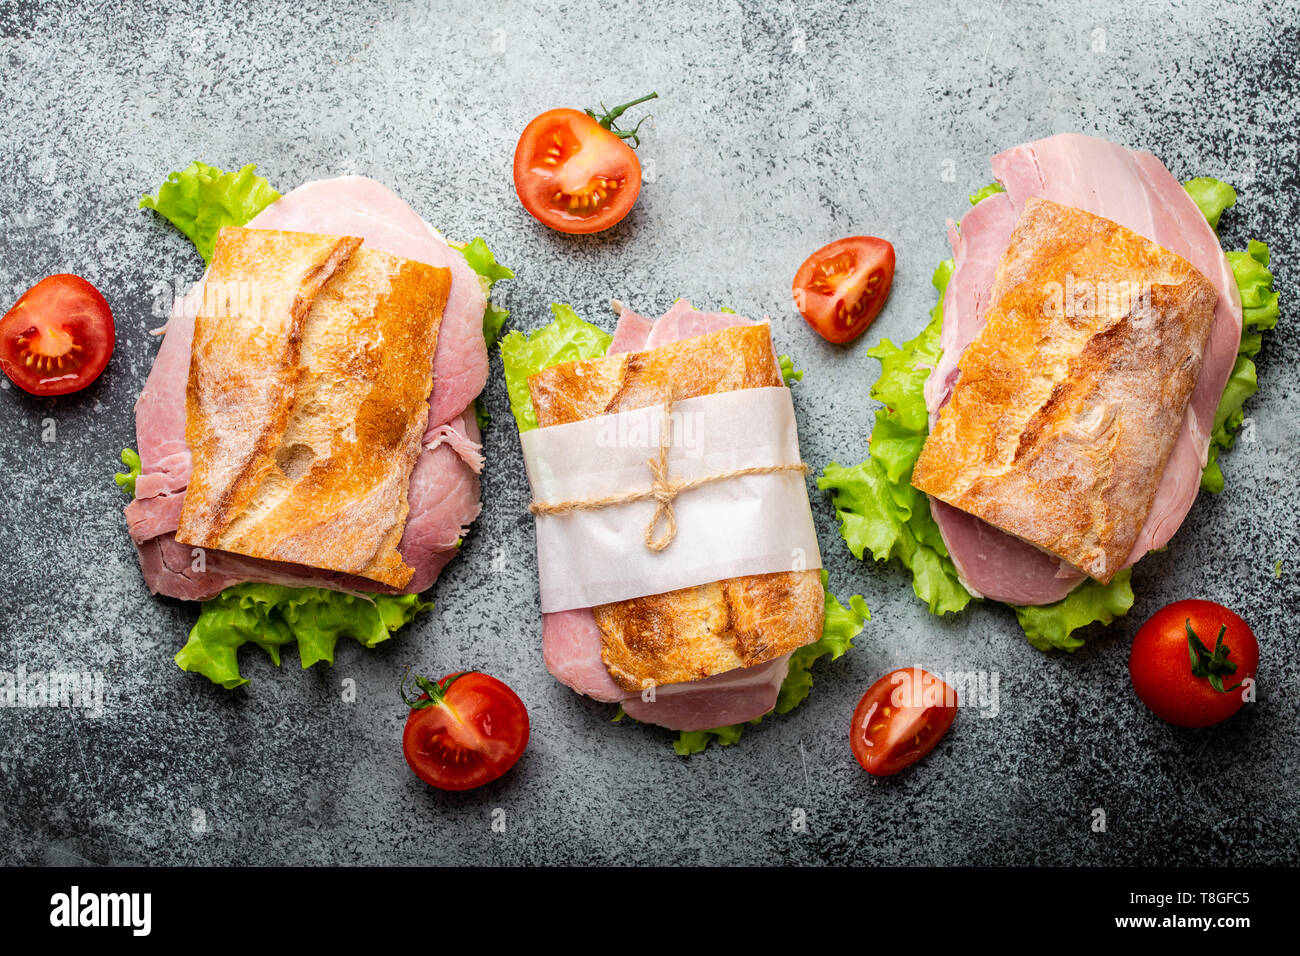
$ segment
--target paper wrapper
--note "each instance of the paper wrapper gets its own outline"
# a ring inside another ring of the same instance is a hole
[[[547,613],[582,608],[700,585],[738,576],[821,568],[821,560],[803,472],[791,471],[727,478],[680,492],[674,503],[678,532],[670,545],[658,553],[645,546],[645,532],[657,508],[653,499],[536,518],[541,607]],[[646,460],[658,457],[663,407],[655,406],[524,432],[521,439],[534,502],[550,504],[647,490],[653,479]],[[672,441],[668,458],[669,481],[800,462],[796,421],[788,387],[767,387],[706,395],[675,402],[671,415]]]

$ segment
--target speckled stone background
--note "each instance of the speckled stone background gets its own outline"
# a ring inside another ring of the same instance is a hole
[[[689,3],[423,4],[106,2],[90,12],[69,4],[0,2],[0,290],[5,307],[38,277],[71,270],[91,278],[115,308],[118,349],[104,377],[85,393],[50,401],[0,390],[0,670],[102,672],[107,692],[102,718],[64,709],[0,709],[0,863],[458,863],[1300,863],[1297,462],[1297,325],[1300,6],[1283,3]],[[773,318],[778,343],[808,374],[795,390],[805,457],[814,466],[860,460],[866,449],[875,340],[912,336],[932,305],[931,270],[947,253],[944,225],[988,179],[994,151],[1059,131],[1092,132],[1155,151],[1180,178],[1210,174],[1238,185],[1241,201],[1222,223],[1227,248],[1256,236],[1270,241],[1285,314],[1261,353],[1253,438],[1225,457],[1226,492],[1200,499],[1170,549],[1137,568],[1134,612],[1071,656],[1032,650],[1005,608],[981,605],[943,622],[923,611],[899,568],[855,562],[840,542],[828,498],[813,490],[814,509],[834,589],[865,594],[875,615],[850,656],[816,669],[816,689],[799,710],[688,760],[675,757],[665,731],[610,723],[611,708],[577,697],[548,676],[541,661],[532,533],[516,433],[494,357],[483,515],[433,594],[438,607],[376,651],[341,644],[334,669],[275,668],[254,648],[245,649],[246,688],[228,693],[173,666],[197,608],[147,593],[120,514],[125,500],[111,480],[119,448],[134,444],[133,406],[158,345],[147,331],[202,267],[190,244],[136,200],[194,158],[231,169],[252,161],[283,192],[307,179],[354,172],[382,179],[451,237],[483,236],[519,277],[499,288],[516,328],[540,326],[557,300],[608,326],[611,296],[653,313],[680,297]],[[510,161],[519,130],[542,108],[626,100],[651,89],[659,93],[640,153],[649,178],[634,214],[617,229],[590,239],[551,234],[524,213],[511,190]],[[1127,685],[1127,645],[1140,621],[1169,601],[1195,595],[1223,601],[1247,616],[1262,643],[1259,701],[1218,729],[1184,732],[1151,717]],[[407,663],[431,673],[472,665],[507,680],[530,706],[533,740],[521,764],[499,783],[461,796],[433,792],[409,774],[400,752],[397,680]],[[909,665],[999,675],[997,716],[966,708],[936,752],[905,775],[877,782],[858,769],[847,748],[847,721],[858,696],[887,669]],[[900,258],[891,302],[863,342],[838,350],[814,337],[792,311],[788,281],[803,258],[826,241],[857,232],[890,237]],[[341,699],[346,678],[356,681],[356,702]]]

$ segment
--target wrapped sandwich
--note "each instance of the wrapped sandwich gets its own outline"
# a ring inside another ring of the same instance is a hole
[[[556,307],[557,320],[528,338],[513,332],[501,346],[530,480],[537,528],[543,659],[553,676],[583,695],[620,705],[634,719],[680,731],[679,752],[699,749],[712,733],[730,743],[741,724],[794,706],[808,690],[807,665],[820,654],[841,654],[867,614],[860,597],[846,609],[825,593],[791,400],[768,323],[753,323],[729,312],[701,313],[682,301],[654,323],[616,303],[619,319],[612,337],[578,319],[567,307]]]
[[[126,517],[148,588],[155,593],[206,604],[178,663],[229,687],[244,683],[234,655],[247,639],[261,645],[278,664],[280,646],[297,640],[304,666],[331,657],[337,637],[349,634],[370,647],[423,607],[417,596],[436,580],[479,511],[480,434],[474,403],[487,378],[485,315],[490,281],[503,275],[479,240],[472,251],[453,248],[392,192],[375,181],[353,176],[309,183],[280,198],[262,182],[260,209],[246,209],[246,224],[222,224],[219,214],[240,207],[230,195],[249,196],[238,179],[196,164],[149,199],[193,237],[210,264],[203,278],[173,308],[161,349],[136,407],[138,454]],[[471,255],[487,262],[488,280],[469,264]],[[224,182],[227,192],[202,199]]]
[[[882,400],[868,461],[854,468],[830,465],[819,484],[833,491],[845,538],[857,556],[900,557],[912,571],[915,591],[937,614],[959,610],[973,597],[1013,604],[1029,638],[1038,646],[1072,649],[1082,642],[1072,632],[1094,621],[1108,623],[1131,606],[1130,568],[1149,552],[1169,544],[1201,488],[1222,488],[1217,452],[1231,446],[1243,401],[1256,387],[1252,357],[1279,314],[1264,245],[1225,255],[1215,232],[1220,215],[1236,198],[1229,186],[1208,179],[1181,185],[1156,157],[1091,137],[1063,135],[1010,149],[992,160],[997,183],[972,197],[973,208],[949,230],[954,256],[935,276],[943,298],[926,331],[900,349],[887,342],[871,351],[885,366],[872,396]]]

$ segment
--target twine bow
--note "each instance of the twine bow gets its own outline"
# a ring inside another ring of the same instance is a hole
[[[678,529],[674,506],[676,498],[683,492],[715,482],[734,478],[791,471],[806,473],[807,465],[800,463],[750,467],[687,479],[670,480],[668,452],[671,447],[671,413],[675,400],[671,387],[664,400],[658,454],[646,461],[651,475],[650,488],[594,498],[576,499],[551,503],[533,501],[529,510],[535,515],[560,515],[582,510],[597,510],[612,506],[650,500],[656,501],[656,509],[644,532],[644,543],[649,550],[659,552],[668,547],[675,538]]]

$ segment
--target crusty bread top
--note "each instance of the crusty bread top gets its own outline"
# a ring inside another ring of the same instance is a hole
[[[602,635],[602,657],[612,678],[624,690],[691,681],[771,660],[821,638],[825,599],[817,569],[732,578],[700,586],[598,606],[593,610]],[[735,326],[642,352],[625,353],[555,366],[529,377],[529,388],[539,424],[546,427],[662,403],[670,385],[676,400],[741,389],[777,386],[783,382],[767,324]],[[628,547],[644,547],[640,528],[629,532]]]
[[[1209,280],[1185,260],[1110,220],[1041,199],[1029,199],[996,274],[984,327],[959,360],[959,378],[919,456],[911,481],[917,488],[1057,556],[1101,582],[1108,582],[1126,561],[1150,509],[1199,373],[1218,294]]]
[[[772,348],[769,325],[749,323],[686,339],[646,351],[622,353],[552,366],[529,377],[528,384],[538,424],[545,427],[663,403],[670,382],[676,400],[747,388],[782,385],[781,371]]]
[[[176,537],[183,543],[359,575],[401,588],[414,573],[397,551],[407,515],[407,486],[427,420],[438,328],[450,285],[449,271],[362,247],[360,239],[229,227],[221,231],[207,279],[205,299],[197,318],[187,394],[187,438],[195,462]]]
[[[602,635],[602,657],[613,680],[625,690],[693,681],[738,668],[758,665],[820,639],[824,616],[825,598],[818,570],[806,570],[737,577],[709,584],[598,606],[593,611]]]

